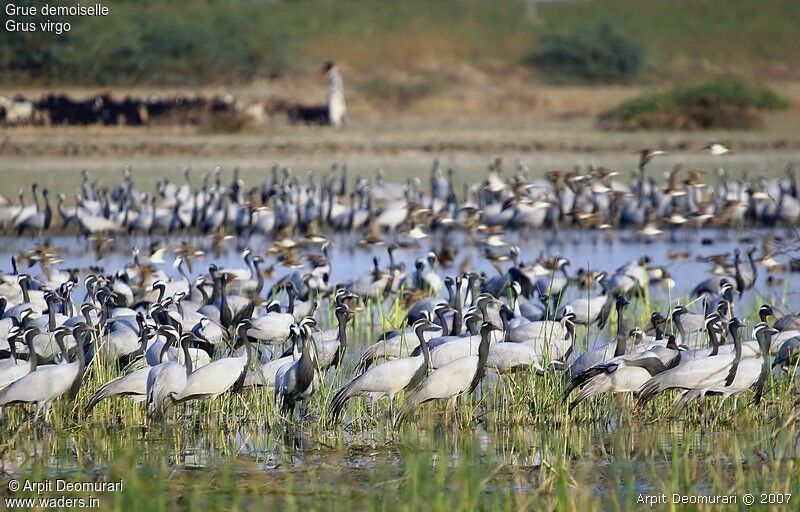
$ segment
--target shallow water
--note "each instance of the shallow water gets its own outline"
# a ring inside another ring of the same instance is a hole
[[[751,245],[760,249],[765,234],[782,238],[787,249],[774,258],[787,265],[799,240],[795,231],[791,228],[771,230],[752,228],[743,230],[682,230],[647,239],[630,231],[596,231],[564,230],[557,233],[547,230],[527,233],[509,232],[502,236],[504,241],[520,248],[522,261],[531,263],[541,256],[562,256],[572,261],[567,273],[574,276],[580,268],[610,272],[631,261],[647,255],[651,260],[650,266],[660,266],[667,269],[675,281],[675,288],[652,287],[655,297],[667,300],[687,295],[697,283],[710,276],[711,264],[695,261],[699,257],[732,252],[737,247],[743,252]],[[114,240],[109,250],[98,255],[84,239],[71,236],[54,236],[48,238],[51,245],[64,251],[62,263],[56,268],[86,268],[97,265],[110,273],[132,262],[132,249],[140,248],[143,254],[153,241],[165,242],[168,247],[177,247],[176,239],[142,237]],[[409,272],[413,271],[415,258],[449,245],[455,252],[454,265],[441,269],[440,275],[455,275],[463,265],[492,277],[497,272],[484,256],[484,248],[470,244],[461,233],[452,233],[444,237],[437,235],[419,241],[418,246],[398,249],[395,254],[397,261],[405,263]],[[334,233],[331,239],[331,283],[345,282],[372,269],[372,257],[378,257],[383,268],[389,263],[385,244],[373,246],[357,244],[361,236]],[[748,305],[764,298],[775,300],[778,308],[800,309],[800,273],[776,274],[770,282],[764,268],[760,266],[758,279],[754,288],[743,295],[737,304]],[[212,261],[221,267],[244,267],[240,252],[247,246],[262,255],[271,244],[258,236],[244,242],[228,241],[220,253],[213,250],[207,237],[190,236],[181,239],[204,250],[206,254],[194,261],[193,277],[204,271]],[[0,270],[10,271],[10,258],[35,246],[31,238],[0,237]],[[180,276],[171,266],[175,255],[168,255],[162,269],[170,276]],[[275,265],[275,280],[293,270]],[[508,253],[508,247],[491,249],[497,254]],[[266,255],[265,266],[273,265],[275,259]],[[681,259],[670,258],[670,253],[684,253]],[[36,269],[23,270],[39,276]],[[763,253],[759,250],[756,254],[757,259]]]

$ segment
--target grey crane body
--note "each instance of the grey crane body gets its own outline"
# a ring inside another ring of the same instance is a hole
[[[296,403],[307,400],[314,391],[316,374],[314,346],[306,334],[297,326],[293,326],[292,333],[295,345],[300,345],[302,353],[299,359],[279,369],[276,376],[275,399],[276,406],[284,414],[293,415]]]
[[[423,317],[414,324],[415,331],[421,348],[421,355],[387,361],[371,367],[335,393],[330,405],[330,416],[335,419],[341,416],[344,406],[348,400],[356,396],[370,396],[374,401],[383,397],[388,397],[392,412],[395,396],[402,391],[414,389],[427,375],[430,360],[430,356],[423,331],[434,327],[432,323]]]
[[[741,340],[739,333],[741,325],[736,319],[731,328],[737,333],[734,337],[735,351],[731,353],[719,354],[697,359],[683,360],[676,366],[655,376],[644,384],[638,392],[639,403],[644,404],[659,393],[667,389],[676,388],[689,391],[696,390],[702,391],[718,385],[730,385],[734,378],[742,356]]]
[[[247,333],[252,327],[251,323],[246,320],[237,325],[236,335],[246,348],[242,354],[221,358],[193,371],[187,378],[186,386],[172,398],[177,403],[208,398],[214,399],[220,395],[233,389],[241,389],[253,352]]]
[[[10,359],[0,361],[0,391],[1,391],[16,381],[20,379],[29,373],[36,370],[37,364],[37,358],[29,356],[29,361],[19,359],[16,350],[16,339],[20,333],[19,329],[15,325],[9,334]],[[26,341],[29,346],[33,346],[32,340],[35,330],[31,330],[31,333],[27,336],[31,339]]]
[[[192,374],[193,370],[188,352],[185,352],[186,366],[175,361],[168,360],[153,366],[149,369],[146,381],[146,398],[148,406],[148,411],[151,416],[159,418],[164,418],[168,409],[173,405],[177,396],[185,390],[188,380],[188,376]],[[163,359],[167,350],[173,345],[179,341],[182,349],[187,350],[190,334],[185,334],[178,340],[177,332],[170,329],[161,330],[167,336],[167,340],[162,349],[159,359]]]
[[[84,410],[87,415],[100,401],[113,396],[124,396],[131,397],[135,401],[142,401],[146,399],[147,391],[147,384],[150,367],[146,366],[120,376],[102,385],[91,397]],[[152,333],[150,326],[143,326],[143,331],[140,337],[140,346],[137,352],[143,355],[146,349],[148,340]]]
[[[422,404],[431,400],[446,398],[448,402],[447,408],[454,407],[455,398],[465,393],[472,392],[478,385],[484,376],[490,348],[489,334],[497,328],[488,322],[484,322],[481,328],[481,340],[478,355],[468,355],[436,369],[428,375],[406,399],[395,423],[396,428],[406,421],[414,410]]]
[[[734,400],[734,410],[740,394],[749,389],[754,389],[754,403],[758,403],[762,398],[766,381],[770,367],[769,360],[770,356],[769,347],[771,342],[770,337],[779,331],[763,323],[755,326],[757,341],[760,347],[759,354],[751,357],[743,358],[741,353],[738,354],[739,360],[733,364],[729,374],[724,381],[719,381],[700,388],[687,389],[680,397],[675,406],[677,412],[693,401],[698,400],[710,395],[722,396],[718,406],[718,412],[726,400],[732,396]]]
[[[84,340],[86,333],[82,332],[78,337],[78,350],[75,360],[62,364],[33,367],[31,372],[11,384],[0,392],[0,407],[15,404],[36,403],[37,407],[35,417],[37,419],[44,415],[44,420],[49,423],[49,413],[53,401],[70,392],[76,392],[81,380],[85,366],[84,351]],[[63,337],[70,332],[65,328],[59,328],[55,334],[66,358],[66,348],[64,348]],[[26,334],[26,340],[30,341],[31,355],[35,355],[33,340],[29,330]],[[37,358],[31,357],[32,362]]]

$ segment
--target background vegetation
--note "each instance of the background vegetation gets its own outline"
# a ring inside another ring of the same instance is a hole
[[[675,129],[752,128],[761,125],[763,112],[786,109],[789,105],[789,101],[767,88],[750,86],[734,81],[713,80],[692,85],[676,87],[667,93],[643,95],[624,102],[600,117],[600,124],[607,127],[626,129],[651,129],[656,128]]]
[[[415,71],[465,65],[499,72],[512,69],[573,33],[586,38],[594,26],[606,26],[629,47],[647,49],[648,69],[639,80],[677,79],[698,73],[733,73],[747,77],[791,77],[797,72],[800,56],[796,51],[796,27],[800,25],[800,4],[790,0],[759,1],[689,0],[650,2],[627,0],[564,1],[541,4],[511,0],[502,2],[457,0],[385,2],[373,0],[218,1],[206,0],[165,0],[157,2],[115,1],[108,18],[71,18],[72,30],[64,35],[0,32],[0,81],[6,85],[193,85],[241,83],[292,71],[317,69],[323,59],[334,58],[345,63],[353,72],[392,69]]]
[[[540,51],[532,56],[531,63],[542,69],[546,79],[556,82],[621,83],[632,82],[640,73],[644,64],[644,49],[633,40],[620,33],[607,23],[578,27],[571,35],[552,35],[543,39]]]

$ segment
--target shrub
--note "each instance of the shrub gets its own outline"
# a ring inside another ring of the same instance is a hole
[[[529,61],[549,76],[550,80],[558,82],[615,83],[626,83],[635,79],[643,66],[644,52],[640,45],[617,31],[611,25],[603,24],[593,25],[579,29],[569,35],[551,35],[544,38],[541,51],[531,57]]]
[[[752,128],[761,125],[763,112],[784,109],[789,106],[789,101],[765,87],[753,87],[737,82],[713,80],[687,86],[679,86],[666,93],[642,96],[626,101],[610,111],[601,114],[599,120],[601,127],[608,128],[630,130],[641,129],[674,129],[691,130],[721,128],[736,129]]]

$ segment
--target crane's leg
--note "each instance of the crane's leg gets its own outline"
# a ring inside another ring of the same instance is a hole
[[[445,411],[446,411],[445,418],[446,423],[449,424],[447,421],[448,413],[450,413],[450,423],[455,423],[456,406],[455,408],[456,403],[456,399],[457,398],[453,397],[448,399]]]
[[[725,401],[726,401],[729,395],[723,395],[717,407],[716,411],[714,415],[714,421],[718,421],[722,413]]]

